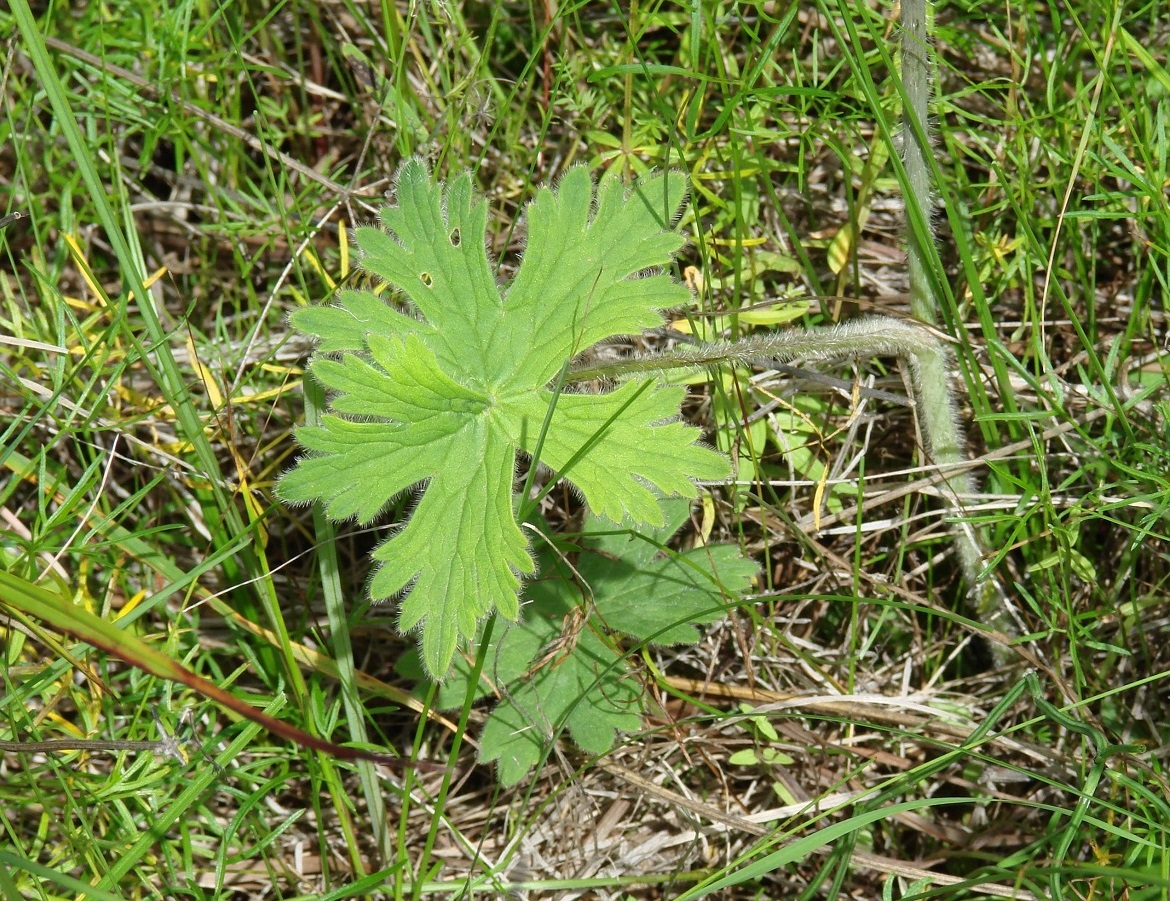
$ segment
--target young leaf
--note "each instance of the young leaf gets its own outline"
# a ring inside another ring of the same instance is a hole
[[[634,533],[592,515],[586,523],[584,544],[574,574],[559,566],[553,554],[543,555],[545,577],[528,585],[524,620],[494,633],[476,695],[498,690],[501,695],[480,736],[481,760],[498,762],[498,777],[505,786],[518,782],[541,760],[550,739],[565,727],[577,746],[596,755],[612,749],[618,732],[639,729],[644,711],[644,691],[633,678],[616,640],[623,635],[656,644],[691,644],[700,638],[692,623],[710,622],[725,614],[728,600],[746,589],[758,568],[731,546],[697,548],[687,552],[662,554],[661,547],[687,518],[689,502],[665,501],[666,521],[662,527]],[[457,658],[452,678],[440,688],[439,707],[458,707],[465,697],[471,665]],[[591,597],[591,616],[581,617],[583,592]]]
[[[381,212],[382,228],[357,229],[363,268],[385,280],[411,303],[418,318],[394,310],[369,291],[345,290],[331,306],[298,311],[291,324],[318,339],[320,353],[308,368],[332,392],[331,409],[320,426],[299,428],[297,438],[308,453],[279,481],[278,494],[289,503],[321,501],[329,518],[370,522],[396,497],[413,488],[422,494],[408,522],[373,552],[380,564],[369,587],[375,601],[405,593],[398,622],[402,630],[421,629],[424,666],[435,679],[444,677],[460,639],[474,638],[479,620],[494,610],[516,619],[521,576],[534,571],[529,544],[516,519],[513,485],[517,452],[540,453],[540,462],[573,482],[591,508],[614,519],[655,526],[663,521],[658,494],[696,496],[695,479],[725,479],[729,465],[720,454],[696,442],[699,432],[676,421],[684,389],[631,380],[610,394],[555,396],[550,386],[569,360],[598,342],[661,324],[660,310],[687,301],[687,291],[661,271],[683,241],[670,227],[685,198],[685,177],[673,172],[645,179],[629,189],[613,178],[595,188],[586,170],[570,169],[556,190],[542,188],[527,210],[527,248],[514,283],[501,292],[486,251],[486,204],[474,196],[470,174],[462,174],[446,187],[433,183],[423,162],[413,158],[399,171],[395,205]]]

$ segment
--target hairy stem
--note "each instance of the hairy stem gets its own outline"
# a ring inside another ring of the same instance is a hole
[[[908,244],[907,248],[911,309],[914,316],[927,323],[937,324],[939,304],[928,269],[930,256],[923,241],[933,241],[931,224],[932,192],[927,155],[930,151],[928,134],[930,82],[926,27],[927,0],[904,0],[901,4],[902,30],[902,78],[904,93],[903,157],[906,174],[906,196]],[[916,207],[928,227],[924,233],[911,227],[912,206]]]
[[[764,365],[802,360],[838,360],[852,356],[898,356],[909,360],[913,368],[920,369],[926,360],[945,357],[943,343],[929,330],[916,324],[888,317],[875,316],[856,319],[830,328],[755,334],[734,342],[713,342],[679,347],[669,351],[633,355],[612,362],[571,369],[566,381],[614,380],[681,369],[697,370],[725,365]]]
[[[677,348],[668,352],[637,354],[617,361],[572,370],[565,381],[611,380],[683,369],[700,370],[725,365],[770,365],[800,360],[838,360],[855,356],[896,356],[907,362],[919,409],[924,408],[928,377],[941,372],[946,379],[947,350],[944,342],[930,329],[919,324],[882,316],[858,318],[829,328],[756,334],[734,342],[715,342]],[[928,453],[936,463],[959,462],[962,458],[956,443],[957,430],[949,403],[923,411],[922,429]]]
[[[927,28],[928,0],[901,0],[902,33],[903,155],[906,174],[909,289],[912,315],[931,325],[939,321],[939,303],[929,267],[934,256],[925,243],[934,241],[931,224],[932,192],[929,164],[929,119],[930,75]],[[975,495],[976,483],[970,474],[964,471],[947,478],[953,523],[952,533],[973,608],[984,621],[1010,634],[1015,631],[1006,614],[1006,598],[996,579],[984,573],[984,542],[977,529],[963,519],[962,497]],[[949,361],[945,353],[921,360],[918,387],[920,416],[934,462],[942,467],[963,461],[963,437],[956,418],[948,374]],[[913,228],[913,206],[927,227]]]

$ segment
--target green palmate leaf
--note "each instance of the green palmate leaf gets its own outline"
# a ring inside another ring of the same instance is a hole
[[[636,731],[642,724],[642,686],[631,678],[627,663],[603,638],[587,627],[574,638],[575,644],[562,658],[553,657],[529,680],[519,679],[491,712],[480,736],[480,757],[483,762],[496,762],[499,779],[504,786],[516,784],[540,761],[552,736],[566,728],[575,744],[590,754],[602,754],[613,747],[618,733]],[[499,673],[521,659],[529,648],[534,652],[523,665],[530,666],[543,647],[556,639],[566,612],[566,593],[535,589],[530,619],[509,628],[507,637],[493,668]]]
[[[528,586],[524,621],[495,632],[488,647],[477,697],[495,691],[502,695],[480,735],[481,759],[498,762],[499,779],[506,785],[519,781],[541,760],[552,737],[565,727],[575,743],[588,753],[600,754],[612,749],[618,732],[635,730],[641,726],[646,693],[632,675],[619,642],[629,638],[653,644],[691,644],[700,638],[693,624],[713,621],[726,613],[729,598],[736,598],[749,584],[758,567],[731,546],[705,547],[682,553],[662,553],[661,547],[689,516],[689,502],[674,500],[665,502],[666,520],[662,527],[631,532],[594,515],[586,523],[581,551],[572,572],[560,564],[556,554],[546,553],[542,562],[546,576]],[[472,669],[470,662],[457,658],[453,677],[440,690],[439,707],[456,707],[463,702]]]
[[[386,281],[412,305],[417,318],[394,309],[370,291],[343,290],[332,305],[296,312],[291,323],[320,342],[309,372],[332,391],[331,413],[296,434],[307,453],[279,483],[279,494],[287,503],[322,501],[328,517],[369,522],[400,494],[422,485],[411,519],[373,553],[380,565],[370,584],[376,601],[404,593],[399,627],[421,629],[425,668],[438,679],[445,675],[460,639],[474,638],[479,620],[494,610],[516,619],[521,576],[535,571],[528,542],[517,521],[513,487],[517,453],[540,453],[540,462],[572,481],[591,508],[616,520],[655,525],[663,523],[659,495],[696,496],[695,479],[723,479],[729,471],[725,458],[696,442],[699,432],[676,421],[684,389],[633,380],[608,395],[555,395],[550,387],[569,360],[598,342],[661,324],[661,310],[687,301],[687,291],[660,271],[683,242],[670,227],[685,198],[685,177],[678,173],[659,174],[628,188],[611,178],[596,188],[584,169],[571,169],[556,190],[542,188],[527,211],[528,246],[514,282],[501,291],[486,251],[486,205],[474,196],[469,173],[442,187],[416,158],[404,164],[397,181],[397,205],[382,210],[382,228],[357,229],[363,267]]]

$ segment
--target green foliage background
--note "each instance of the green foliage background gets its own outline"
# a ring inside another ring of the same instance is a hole
[[[929,475],[921,470],[904,388],[887,360],[809,373],[737,369],[691,388],[684,414],[731,454],[740,482],[693,511],[674,548],[731,541],[760,566],[759,599],[706,626],[696,646],[640,648],[623,658],[655,706],[613,759],[595,761],[552,744],[540,773],[503,791],[470,747],[491,709],[468,700],[448,713],[393,670],[412,645],[395,637],[392,609],[366,604],[367,553],[380,536],[277,504],[273,486],[295,460],[294,425],[319,422],[326,398],[301,377],[310,346],[290,330],[287,317],[355,285],[349,228],[373,222],[401,161],[419,153],[441,178],[472,170],[498,280],[508,282],[525,243],[522,206],[579,162],[626,178],[677,167],[693,192],[676,273],[697,298],[674,332],[728,337],[875,308],[904,316],[903,216],[897,166],[897,25],[894,4],[652,3],[138,3],[37,4],[16,0],[0,11],[0,209],[29,214],[0,231],[0,562],[9,573],[82,606],[255,705],[317,735],[452,765],[446,774],[387,772],[279,743],[187,690],[142,673],[5,606],[0,645],[0,737],[154,738],[153,711],[173,730],[187,718],[223,773],[195,754],[187,767],[141,754],[4,752],[0,797],[0,890],[6,898],[248,894],[295,897],[541,892],[647,897],[702,885],[729,897],[966,897],[985,881],[1031,897],[1164,897],[1166,889],[1167,587],[1170,570],[1167,320],[1170,242],[1165,3],[942,4],[934,20],[936,175],[944,305],[981,492],[967,510],[984,525],[1026,641],[1012,666],[988,666],[972,643]],[[558,535],[579,530],[580,502],[567,489],[546,495],[541,510]],[[747,749],[783,764],[732,764]]]

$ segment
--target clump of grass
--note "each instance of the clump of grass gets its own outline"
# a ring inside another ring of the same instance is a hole
[[[117,2],[35,22],[19,0],[0,19],[13,41],[1,61],[0,176],[22,218],[0,232],[0,501],[2,565],[115,621],[264,709],[318,734],[454,763],[459,780],[346,765],[276,742],[191,695],[19,618],[4,623],[0,737],[154,739],[153,710],[173,729],[184,713],[224,774],[195,754],[187,766],[144,756],[5,754],[0,885],[12,897],[91,885],[111,896],[166,884],[193,896],[266,891],[301,895],[531,890],[640,896],[724,878],[728,895],[902,892],[958,897],[992,881],[1024,898],[1153,893],[1166,881],[1164,772],[1167,583],[1170,569],[1167,322],[1167,69],[1159,18],[1146,9],[947,6],[934,22],[936,210],[944,270],[936,273],[981,489],[963,513],[989,535],[990,567],[1020,612],[1030,683],[1017,665],[987,667],[974,652],[941,502],[930,496],[900,377],[877,360],[850,368],[738,369],[694,393],[689,413],[738,459],[741,482],[695,515],[698,535],[736,540],[763,565],[760,593],[691,649],[646,653],[634,662],[661,712],[604,765],[554,749],[544,774],[503,793],[466,750],[478,707],[445,721],[391,674],[403,647],[361,601],[368,533],[327,527],[272,504],[271,483],[290,464],[304,348],[286,343],[288,311],[327,296],[351,270],[345,228],[368,220],[400,159],[422,152],[441,174],[472,166],[491,207],[495,256],[523,243],[511,226],[530,191],[582,159],[627,172],[683,165],[693,180],[691,243],[680,272],[697,291],[697,307],[632,350],[774,329],[795,303],[810,326],[856,310],[909,313],[897,148],[877,125],[899,111],[893,12],[827,2],[792,10],[753,5],[591,7],[418,5],[334,8],[296,1],[255,22],[183,3],[150,18]],[[574,523],[574,498],[549,495],[550,521]],[[53,42],[37,57],[33,32]]]

